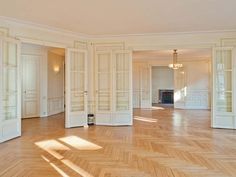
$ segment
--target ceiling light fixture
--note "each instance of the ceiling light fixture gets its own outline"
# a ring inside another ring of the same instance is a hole
[[[182,67],[184,67],[182,66],[184,65],[177,62],[177,58],[178,52],[177,54],[177,49],[174,49],[173,56],[173,63],[172,63],[168,65],[170,69],[171,68],[174,69],[178,69]]]

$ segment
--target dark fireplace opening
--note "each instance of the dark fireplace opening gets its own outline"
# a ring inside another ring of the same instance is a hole
[[[159,90],[159,103],[164,104],[173,104],[174,102],[174,90]]]

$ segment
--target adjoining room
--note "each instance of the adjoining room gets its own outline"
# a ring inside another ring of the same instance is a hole
[[[22,95],[21,94],[22,106],[22,118],[35,118],[51,116],[57,114],[64,112],[65,98],[64,94],[65,86],[65,74],[64,70],[65,56],[65,49],[29,44],[22,44],[21,55],[21,71],[22,71],[21,75],[22,79],[21,85]]]
[[[133,108],[147,109],[168,108],[195,110],[211,110],[211,62],[212,58],[210,49],[199,49],[186,49],[170,50],[148,51],[135,51],[133,55]],[[173,68],[173,65],[179,65],[179,67]]]

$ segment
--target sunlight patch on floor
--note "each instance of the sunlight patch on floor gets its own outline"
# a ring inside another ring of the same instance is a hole
[[[83,139],[76,136],[67,136],[69,137],[60,138],[59,140],[79,150],[97,150],[102,149],[102,147],[93,143]]]
[[[84,177],[94,177],[86,171],[81,168],[69,160],[65,159],[63,160],[61,160],[64,164],[70,168],[75,171],[79,174]]]
[[[45,141],[36,142],[35,145],[36,145],[40,148],[44,150],[53,156],[58,159],[62,159],[64,157],[57,152],[55,151],[60,150],[66,150],[64,151],[68,150],[67,151],[71,149],[66,146],[55,140],[47,140]]]
[[[165,110],[165,108],[157,106],[152,106],[152,109],[155,110]]]
[[[159,110],[165,110],[165,108],[163,107],[157,106],[153,106],[149,108],[141,108],[141,109],[146,111]]]
[[[55,163],[50,162],[50,160],[44,156],[42,154],[41,157],[53,167],[62,177],[69,177],[69,175],[68,175],[61,169],[54,164]]]
[[[61,159],[60,162],[61,162],[68,167],[79,174],[80,176],[85,177],[94,177],[86,171],[75,164],[69,160],[67,159]],[[62,177],[69,177],[69,175],[67,175],[64,171],[54,164],[55,163],[49,162],[51,161],[44,156],[42,154],[41,157],[53,167]]]
[[[62,170],[53,163],[50,163],[51,166],[63,177],[71,177],[68,175]]]
[[[157,122],[157,119],[150,118],[137,116],[134,116],[134,119],[140,121],[146,122],[155,123]]]

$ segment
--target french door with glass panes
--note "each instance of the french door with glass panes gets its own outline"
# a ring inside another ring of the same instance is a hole
[[[16,40],[8,38],[0,38],[0,142],[3,142],[19,136],[21,135],[21,115],[20,108],[21,110],[20,89],[20,73],[19,69],[20,63],[19,64],[20,48],[20,42]]]
[[[120,50],[122,51],[114,51],[113,54],[113,103],[113,114],[112,121],[113,125],[132,125],[132,72],[132,53],[129,51]]]
[[[98,51],[100,52],[96,52],[95,66],[95,70],[96,92],[96,124],[99,125],[112,125],[112,97],[112,88],[113,72],[112,63],[113,65],[112,58],[112,52],[110,51]]]
[[[223,47],[219,48],[215,48],[213,51],[213,93],[212,116],[212,127],[217,128],[226,128],[235,129],[236,127],[236,120],[235,105],[236,107],[235,100],[235,94],[236,80],[235,82],[236,77],[235,66],[236,68],[235,48],[226,47]]]
[[[102,51],[96,52],[95,68],[96,84],[96,125],[132,125],[132,65],[131,61],[132,55],[130,51],[118,50],[114,51],[108,50],[110,51]]]
[[[65,61],[66,67],[66,117],[65,124],[66,128],[81,126],[86,126],[87,124],[87,70],[87,52],[86,50],[74,49],[67,49],[66,56],[66,63]]]

